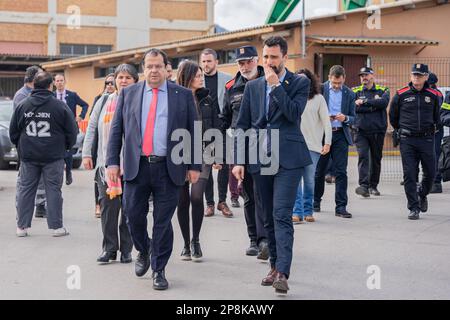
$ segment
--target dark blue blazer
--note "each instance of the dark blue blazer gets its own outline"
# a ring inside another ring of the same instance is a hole
[[[66,90],[66,95],[65,97],[66,103],[76,118],[76,109],[77,105],[81,107],[82,111],[80,115],[81,118],[84,119],[89,108],[89,107],[88,103],[81,99],[77,93],[72,91]],[[59,96],[58,98],[57,93],[55,90],[54,94],[55,96],[59,101]]]
[[[267,83],[265,77],[261,77],[255,80],[248,82],[245,88],[236,127],[244,130],[253,129],[257,132],[268,127],[279,130],[279,160],[280,167],[287,169],[292,169],[304,167],[312,163],[309,152],[303,136],[300,130],[301,115],[305,108],[307,102],[310,84],[309,79],[303,76],[296,75],[287,70],[287,73],[281,86],[274,89],[270,94],[276,105],[275,111],[271,113],[269,119],[267,119],[266,112],[266,91]],[[258,164],[249,164],[249,173],[256,173],[260,171],[261,165],[258,158]],[[248,146],[250,152],[258,152],[254,147]]]
[[[348,144],[352,145],[353,143],[350,130],[350,126],[353,125],[355,118],[355,111],[356,107],[355,102],[356,96],[354,92],[348,87],[344,85],[343,88],[342,102],[341,109],[341,113],[347,116],[347,122],[342,123],[344,134]],[[329,101],[329,94],[330,90],[329,85],[330,85],[329,81],[322,84],[322,89],[323,95],[327,103],[330,112]]]
[[[122,146],[123,146],[123,168],[124,170],[123,181],[131,181],[135,179],[139,171],[140,160],[142,151],[141,116],[143,97],[145,86],[145,81],[140,82],[125,88],[121,92],[119,96],[114,117],[111,128],[109,142],[107,148],[106,166],[119,165]],[[174,184],[181,186],[185,184],[187,170],[192,170],[201,171],[201,164],[182,164],[178,165],[174,164],[170,156],[172,151],[179,141],[171,141],[172,133],[177,129],[186,129],[191,135],[193,143],[194,139],[194,123],[197,119],[197,114],[192,91],[172,83],[168,81],[168,115],[167,138],[167,166],[170,177]],[[193,144],[192,142],[191,155],[193,155]]]

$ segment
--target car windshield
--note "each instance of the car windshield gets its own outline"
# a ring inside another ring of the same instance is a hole
[[[11,101],[0,101],[0,121],[5,121],[9,122],[11,119],[13,112],[13,102]]]

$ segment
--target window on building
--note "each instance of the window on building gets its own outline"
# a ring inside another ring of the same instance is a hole
[[[88,44],[90,45],[78,44],[60,44],[60,54],[66,56],[79,56],[83,55],[96,54],[105,52],[112,51],[112,45],[94,45]]]
[[[115,71],[115,67],[116,69],[117,65],[111,65],[113,66],[103,67],[95,67],[94,70],[94,77],[97,78],[105,78],[108,74],[116,72]],[[135,67],[139,74],[143,72],[142,67],[143,66],[139,63],[135,64],[130,64],[133,65]]]
[[[231,49],[233,50],[221,50],[217,51],[219,62],[219,64],[225,64],[234,63],[236,58],[235,49]]]

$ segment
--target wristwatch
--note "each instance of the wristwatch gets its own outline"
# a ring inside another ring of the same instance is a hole
[[[281,83],[277,83],[277,84],[271,86],[271,89],[272,91],[279,86],[281,86]]]

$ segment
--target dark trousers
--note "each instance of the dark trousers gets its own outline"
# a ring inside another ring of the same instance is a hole
[[[335,209],[336,213],[340,213],[346,210],[348,202],[347,190],[348,184],[347,170],[348,160],[348,149],[349,147],[343,131],[342,130],[333,132],[331,150],[327,155],[320,157],[316,170],[314,196],[314,206],[319,206],[324,193],[325,185],[324,178],[328,168],[328,164],[330,157],[333,162],[334,170],[336,178],[335,189],[336,187],[335,196],[335,201],[336,205]]]
[[[402,136],[400,144],[400,150],[402,159],[404,182],[404,187],[408,202],[408,210],[419,210],[419,203],[418,196],[424,196],[428,195],[434,182],[436,168],[435,159],[435,147],[434,136],[426,137],[406,137]],[[419,192],[417,189],[417,173],[419,169],[419,163],[421,163],[423,171],[423,175]]]
[[[280,272],[289,277],[292,260],[293,242],[294,231],[292,221],[292,213],[297,193],[297,189],[301,175],[301,168],[291,169],[279,168],[277,175],[265,175],[257,174],[253,175],[255,185],[261,201],[261,205],[265,216],[265,228],[267,232],[271,266],[276,268]]]
[[[378,186],[380,179],[381,165],[385,134],[383,133],[365,133],[360,131],[355,134],[355,143],[357,148],[358,154],[359,183],[359,185],[368,188],[375,188]]]
[[[189,246],[190,242],[190,227],[189,210],[192,203],[192,241],[199,241],[199,237],[204,215],[204,205],[203,196],[207,180],[200,178],[198,182],[192,185],[187,181],[181,190],[178,204],[177,215],[185,246]]]
[[[256,188],[254,185],[254,181],[251,175],[246,168],[242,184],[244,200],[244,211],[247,228],[248,235],[250,239],[258,244],[263,240],[267,240],[267,235],[266,231],[264,227],[264,215],[263,210],[261,206],[261,200],[256,192]]]
[[[439,184],[442,182],[442,173],[438,169],[439,165],[438,165],[441,152],[441,146],[444,133],[443,128],[441,128],[435,135],[435,142],[436,162],[436,175],[434,181],[434,183]]]
[[[217,177],[218,183],[219,203],[226,202],[227,196],[227,191],[229,179],[229,164],[223,164],[222,169],[218,171],[218,175]],[[213,206],[215,205],[214,196],[214,183],[212,169],[205,189],[205,198],[208,206],[212,205]]]
[[[63,215],[62,211],[63,207],[62,188],[64,169],[64,163],[62,159],[51,163],[27,162],[21,162],[19,171],[20,179],[19,188],[17,191],[17,226],[23,229],[31,227],[34,208],[34,202],[39,183],[41,176],[45,189],[47,197],[47,223],[49,229],[57,229],[63,227]]]
[[[66,173],[66,177],[70,175],[71,175],[72,170],[73,166],[73,155],[71,150],[67,151],[66,150],[66,154],[64,160],[66,165],[65,168]]]
[[[96,184],[98,188],[99,196],[99,201],[101,212],[101,221],[103,236],[103,240],[102,245],[103,251],[111,252],[115,252],[119,250],[123,253],[131,253],[133,245],[124,214],[120,215],[122,204],[121,197],[118,196],[111,200],[106,192],[108,187],[107,186],[100,177],[99,170],[96,171]],[[120,225],[119,222],[119,215],[120,217]]]
[[[241,192],[239,191],[241,191],[239,187],[238,181],[232,173],[232,168],[235,166],[229,165],[229,190],[231,195],[231,199],[233,199],[238,200]]]
[[[135,248],[140,252],[147,255],[152,247],[151,266],[153,271],[159,271],[164,270],[172,252],[173,246],[173,230],[171,222],[174,213],[177,206],[181,187],[175,185],[170,178],[168,172],[166,162],[150,164],[145,158],[141,158],[138,175],[134,180],[125,182],[124,190],[123,207],[124,213],[127,219],[128,225]],[[149,237],[147,230],[147,217],[149,210],[149,200],[150,194],[153,194],[153,227],[152,234],[153,242]]]

